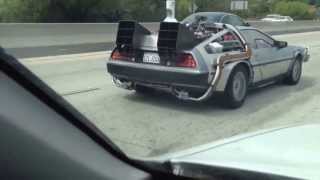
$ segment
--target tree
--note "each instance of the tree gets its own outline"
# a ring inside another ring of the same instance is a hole
[[[177,3],[177,11],[176,13],[177,19],[181,20],[187,16],[191,13],[190,9],[193,2],[191,1],[193,0],[179,0],[175,3]]]
[[[134,19],[140,21],[160,21],[164,19],[166,15],[165,4],[165,0],[0,0],[0,21],[7,22],[116,22],[122,19]],[[309,4],[316,4],[320,5],[320,0],[249,0],[249,11],[234,11],[234,12],[246,18],[248,14],[251,17],[259,18],[270,13],[277,13],[305,19],[311,18],[315,15],[316,9],[309,6]],[[230,6],[231,0],[176,0],[177,5],[176,10],[177,19],[181,20],[191,13],[192,1],[197,5],[197,12],[202,11],[230,11]]]
[[[3,0],[1,1],[0,2],[0,7],[2,7],[0,13],[1,19],[4,21],[23,22],[27,21],[28,22],[32,22],[41,17],[44,12],[44,10],[46,6],[46,1],[28,0]]]
[[[225,1],[217,0],[196,0],[197,6],[199,7],[199,11],[229,11],[230,9],[230,4],[231,0],[223,0]]]
[[[166,13],[165,6],[165,1],[161,0],[154,0],[150,1],[142,0],[127,0],[121,2],[125,3],[121,6],[125,9],[126,13],[126,18],[137,19],[135,20],[142,21],[159,21],[165,18]]]
[[[309,4],[312,5],[316,6],[320,6],[320,0],[309,0]]]
[[[117,21],[122,17],[120,11],[119,1],[99,0],[0,0],[0,16],[2,21],[9,22],[68,22],[105,21]]]

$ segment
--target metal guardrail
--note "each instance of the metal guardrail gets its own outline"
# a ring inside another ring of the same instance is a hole
[[[107,43],[114,42],[117,29],[117,23],[93,23],[71,24],[59,24],[55,23],[49,24],[45,24],[41,23],[37,24],[32,23],[28,24],[21,24],[17,23],[5,24],[0,24],[0,45],[7,48],[30,47],[68,45],[78,44],[99,43]],[[254,27],[257,27],[263,31],[274,35],[279,34],[314,31],[320,31],[320,21],[299,21],[282,23],[276,22],[273,23],[257,21],[248,22]],[[159,23],[142,23],[149,29],[155,31],[159,29]]]

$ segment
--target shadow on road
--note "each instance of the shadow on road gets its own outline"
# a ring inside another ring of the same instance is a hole
[[[118,112],[127,113],[126,107],[131,114],[114,116],[118,122],[123,124],[124,130],[120,131],[123,134],[127,134],[125,127],[139,127],[139,132],[143,130],[142,136],[146,145],[153,148],[146,151],[147,156],[154,156],[176,151],[207,143],[264,128],[264,124],[269,123],[275,120],[288,112],[294,107],[301,106],[313,98],[312,94],[317,92],[318,84],[316,77],[304,76],[299,84],[295,86],[290,86],[279,83],[262,88],[256,89],[250,91],[246,102],[242,108],[231,110],[223,108],[218,102],[219,98],[216,98],[210,101],[201,103],[189,102],[181,101],[168,94],[160,92],[150,95],[141,95],[134,93],[129,93],[126,91],[116,94],[122,96],[117,98],[121,98],[120,104],[125,104],[123,109]],[[131,136],[137,135],[134,132]]]
[[[166,93],[161,92],[157,92],[153,94],[148,95],[144,95],[134,94],[126,95],[125,98],[131,101],[148,104],[152,106],[158,106],[162,108],[172,109],[189,112],[196,113],[208,113],[210,112],[216,114],[218,112],[228,112],[232,111],[241,112],[245,111],[246,112],[259,111],[268,106],[278,102],[283,101],[290,97],[292,95],[299,96],[299,94],[308,89],[313,87],[316,83],[314,78],[306,76],[302,78],[300,83],[295,86],[289,86],[281,83],[281,82],[274,84],[261,88],[254,89],[249,92],[246,102],[242,108],[234,110],[230,110],[223,107],[221,104],[222,99],[218,97],[214,97],[213,99],[206,102],[188,102],[179,100],[171,95]]]

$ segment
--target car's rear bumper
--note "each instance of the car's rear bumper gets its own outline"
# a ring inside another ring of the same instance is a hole
[[[162,85],[174,87],[178,87],[195,90],[207,90],[209,85],[208,80],[208,73],[200,72],[197,70],[181,68],[169,67],[155,65],[131,63],[130,62],[114,61],[108,61],[107,66],[108,72],[113,76],[117,78],[138,83]]]

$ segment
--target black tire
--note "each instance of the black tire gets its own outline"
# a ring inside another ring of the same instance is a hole
[[[233,109],[235,109],[241,107],[244,103],[247,96],[248,88],[248,82],[249,77],[247,69],[244,66],[240,65],[235,68],[232,72],[229,78],[223,97],[223,105],[228,108]]]
[[[288,75],[284,80],[284,83],[290,85],[297,85],[299,82],[301,78],[302,72],[302,62],[301,58],[297,58],[294,62],[294,63]]]
[[[143,94],[150,94],[154,92],[155,90],[151,88],[145,86],[139,85],[135,85],[135,89],[136,93]]]

